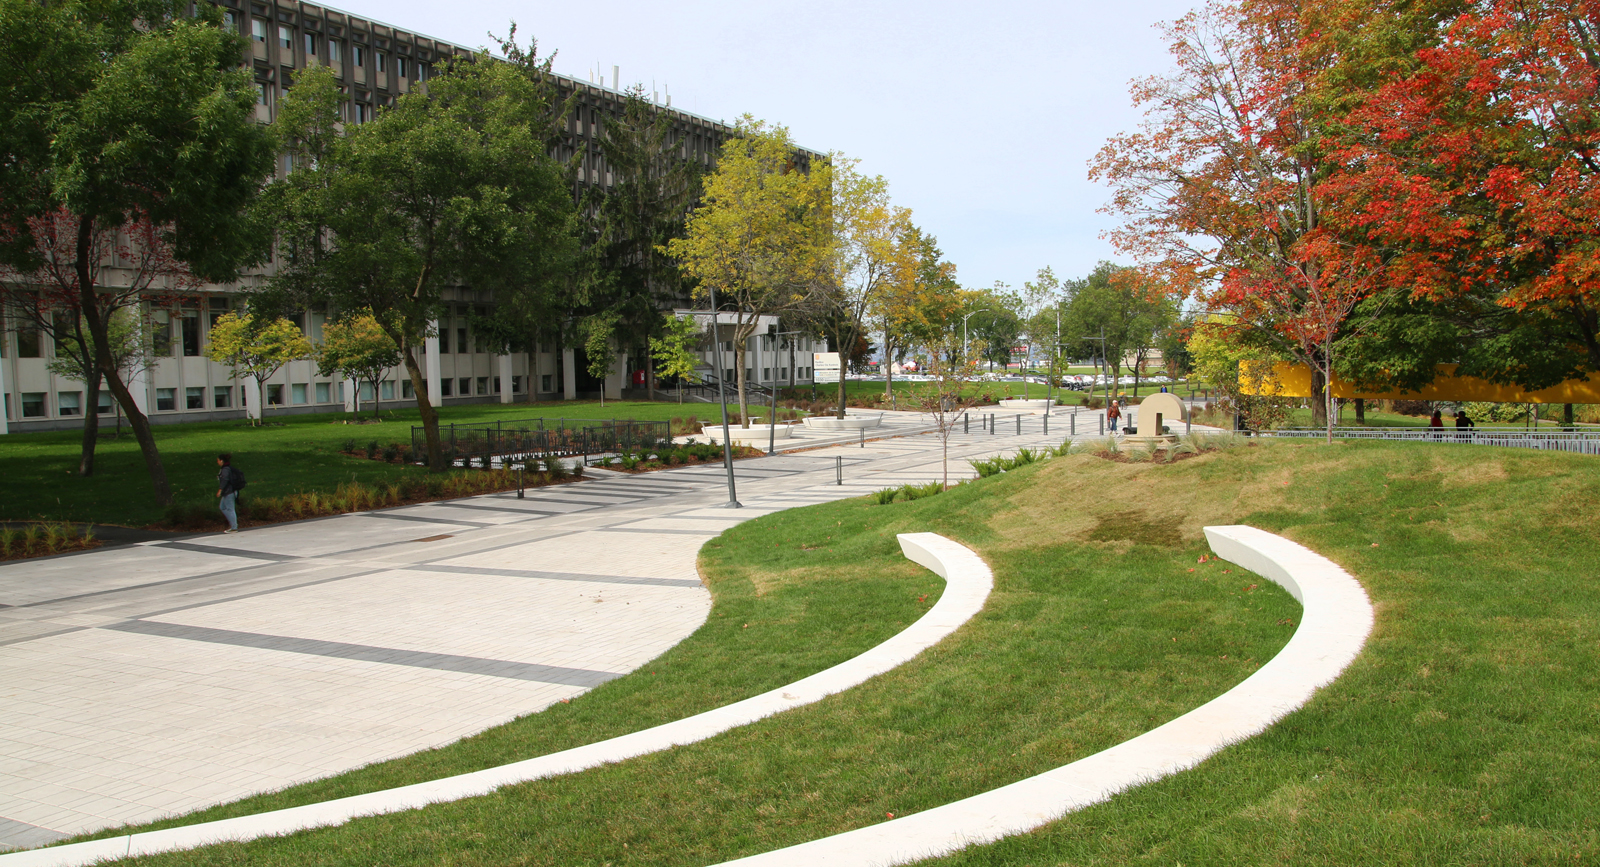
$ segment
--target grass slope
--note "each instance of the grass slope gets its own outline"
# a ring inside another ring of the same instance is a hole
[[[1071,458],[1023,469],[916,502],[877,507],[858,500],[776,514],[735,528],[707,545],[701,562],[717,600],[708,625],[656,662],[573,701],[453,746],[189,818],[216,818],[408,782],[559,749],[674,718],[777,686],[869,647],[906,625],[936,601],[942,581],[900,557],[893,533],[932,529],[977,546],[994,567],[998,584],[984,611],[969,626],[906,666],[838,696],[701,743],[571,776],[509,787],[490,796],[271,840],[140,859],[151,864],[696,864],[764,851],[972,795],[1098,751],[1179,715],[1238,682],[1283,645],[1300,613],[1288,594],[1224,564],[1195,565],[1204,549],[1195,533],[1163,518],[1127,519],[1076,483],[1080,472],[1176,475],[1206,458],[1167,467],[1113,465],[1093,458]],[[1086,506],[1089,518],[1071,534],[1055,529]]]

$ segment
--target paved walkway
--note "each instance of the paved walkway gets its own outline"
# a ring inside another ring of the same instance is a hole
[[[723,467],[705,465],[645,475],[618,475],[529,491],[526,500],[499,494],[81,554],[0,567],[0,848],[37,846],[66,835],[198,809],[443,744],[544,707],[636,668],[696,630],[711,606],[694,567],[699,547],[723,529],[761,514],[939,477],[938,437],[920,435],[737,462],[740,509],[728,510]],[[1004,415],[996,432],[954,435],[951,479],[972,475],[964,458],[1060,441],[1065,425],[1055,418],[1046,437],[1041,416],[1023,416],[1023,433]],[[904,413],[890,422],[909,431],[918,421]],[[845,484],[834,484],[841,459]]]

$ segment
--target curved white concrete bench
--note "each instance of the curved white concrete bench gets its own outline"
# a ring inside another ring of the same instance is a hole
[[[848,415],[844,418],[839,418],[835,416],[810,416],[803,419],[804,425],[809,429],[823,431],[860,430],[878,428],[883,420],[883,414],[879,413],[875,418],[862,415]]]
[[[1073,811],[1103,801],[1120,791],[1188,769],[1230,744],[1260,733],[1275,721],[1306,703],[1317,689],[1333,681],[1358,654],[1373,626],[1373,612],[1363,588],[1336,564],[1289,540],[1248,526],[1205,527],[1210,546],[1219,556],[1284,586],[1303,606],[1302,621],[1289,642],[1274,658],[1234,688],[1206,704],[1147,733],[1070,764],[989,792],[883,823],[730,862],[743,867],[786,865],[895,865],[938,856],[1035,829]]]
[[[748,428],[731,426],[728,433],[733,442],[745,445],[765,443],[772,439],[786,439],[792,437],[793,425],[778,424],[774,430],[772,425],[753,425]],[[704,425],[701,433],[714,443],[720,442],[723,432],[723,428],[719,425]]]
[[[1008,409],[1015,409],[1048,410],[1054,405],[1055,401],[1049,398],[1037,399],[1028,399],[1011,398],[999,400],[999,406]]]
[[[203,845],[287,834],[310,828],[338,825],[357,817],[392,813],[489,793],[500,787],[575,772],[701,740],[847,689],[907,662],[961,626],[981,610],[993,586],[992,572],[974,552],[935,533],[899,534],[903,555],[944,577],[948,585],[936,604],[914,623],[881,644],[845,662],[772,691],[681,720],[604,741],[498,767],[392,789],[254,815],[61,846],[0,855],[0,867],[76,867],[101,860],[195,848]]]

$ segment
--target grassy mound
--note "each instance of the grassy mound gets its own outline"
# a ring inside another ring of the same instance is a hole
[[[704,742],[576,775],[507,788],[492,796],[270,840],[145,859],[152,863],[469,864],[704,863],[786,845],[972,795],[1098,751],[1179,715],[1240,681],[1283,645],[1300,613],[1288,594],[1224,564],[1196,564],[1205,549],[1196,536],[1162,535],[1146,521],[1114,532],[1103,522],[1098,543],[1036,527],[1050,516],[1032,513],[1040,486],[1055,489],[1085,470],[1130,469],[1086,457],[1061,459],[913,502],[881,506],[858,500],[782,513],[741,525],[708,544],[701,562],[717,601],[708,625],[653,664],[573,701],[449,747],[186,818],[185,822],[236,815],[425,779],[560,749],[686,715],[789,682],[870,647],[907,625],[937,600],[942,581],[900,557],[893,533],[933,529],[979,548],[996,570],[997,586],[985,610],[968,627],[913,662],[852,691]],[[1069,500],[1049,497],[1057,516]]]

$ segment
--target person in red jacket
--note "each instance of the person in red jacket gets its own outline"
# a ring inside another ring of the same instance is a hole
[[[1117,400],[1112,400],[1109,404],[1106,412],[1108,421],[1109,428],[1112,434],[1118,433],[1119,422],[1122,414]]]

